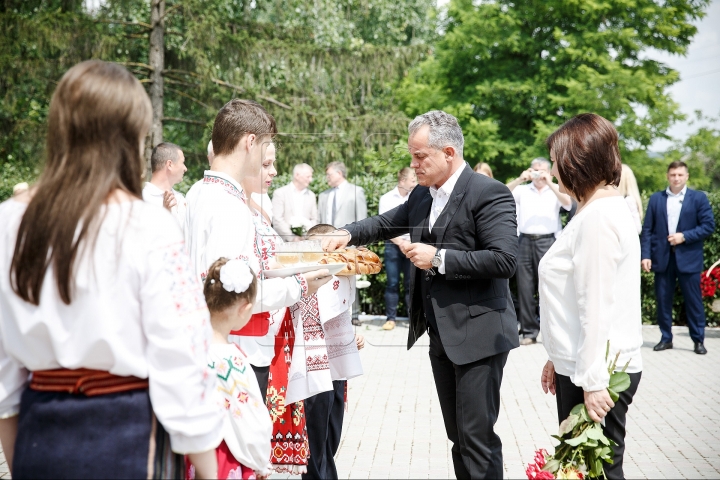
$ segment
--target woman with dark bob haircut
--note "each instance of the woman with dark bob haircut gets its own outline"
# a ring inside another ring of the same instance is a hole
[[[549,357],[542,373],[541,384],[544,391],[556,395],[559,422],[566,419],[575,405],[584,403],[592,420],[599,422],[605,418],[604,434],[618,445],[614,449],[614,463],[604,465],[607,479],[624,478],[623,462],[626,415],[640,381],[642,366],[640,349],[642,345],[640,290],[640,244],[631,213],[626,202],[617,189],[621,174],[621,160],[618,145],[618,134],[611,122],[596,114],[585,113],[572,118],[548,138],[547,145],[554,164],[552,173],[558,180],[560,191],[573,197],[578,203],[578,211],[540,262],[539,271],[540,314],[543,342]],[[618,369],[626,365],[632,384],[614,403],[608,392],[609,376],[605,355],[609,341],[609,359],[619,353]]]

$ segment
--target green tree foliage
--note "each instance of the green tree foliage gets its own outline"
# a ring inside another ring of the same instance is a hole
[[[232,97],[252,98],[266,106],[276,118],[281,132],[279,166],[281,171],[301,161],[319,167],[333,160],[346,160],[353,173],[365,173],[364,159],[369,155],[380,165],[387,163],[408,121],[391,89],[426,53],[434,34],[433,1],[354,0],[347,2],[283,0],[256,2],[236,0],[168,0],[165,14],[164,138],[184,147],[189,168],[188,183],[205,168],[205,150],[216,111]],[[123,63],[147,86],[151,80],[148,62],[150,1],[146,0],[107,0],[96,11],[85,11],[84,2],[65,0],[6,0],[0,7],[0,22],[5,33],[0,39],[0,154],[4,172],[16,172],[3,179],[3,185],[26,179],[29,172],[36,172],[43,153],[46,111],[56,82],[69,67],[82,60],[96,58]],[[12,162],[13,170],[4,166]]]
[[[624,160],[636,168],[649,160],[645,148],[656,138],[665,138],[668,127],[683,116],[666,89],[678,80],[678,73],[661,63],[646,58],[649,48],[683,55],[697,29],[690,23],[703,16],[708,0],[607,0],[599,2],[592,0],[497,0],[493,1],[451,0],[447,11],[446,34],[437,42],[433,56],[424,61],[405,81],[400,95],[406,114],[412,115],[434,108],[443,108],[459,117],[467,137],[466,155],[471,162],[487,161],[497,170],[500,178],[515,176],[534,156],[547,155],[543,140],[556,128],[575,114],[588,111],[602,115],[615,123],[620,134]]]
[[[679,143],[665,155],[666,163],[676,160],[681,160],[688,164],[690,175],[689,183],[693,188],[705,190],[717,190],[720,186],[720,130],[715,125],[719,119],[704,116],[698,111],[696,117],[698,121],[703,120],[709,121],[710,125],[701,127],[684,141]]]

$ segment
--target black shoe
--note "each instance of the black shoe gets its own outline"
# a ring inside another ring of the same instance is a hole
[[[704,346],[703,343],[695,343],[694,346],[694,353],[701,355],[703,355],[707,354],[707,350]]]
[[[661,341],[652,349],[655,351],[661,351],[671,349],[673,348],[673,344],[674,343],[670,342],[665,343]]]
[[[351,321],[352,325],[356,326],[360,326],[362,325],[358,318],[353,318]]]

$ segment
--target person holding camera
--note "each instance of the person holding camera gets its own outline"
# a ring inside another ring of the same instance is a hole
[[[553,183],[553,178],[550,173],[551,163],[546,158],[538,157],[533,160],[529,169],[525,170],[518,178],[507,184],[515,199],[519,239],[519,249],[516,275],[518,294],[521,345],[528,345],[536,343],[540,328],[539,317],[537,312],[538,302],[536,298],[538,291],[538,266],[541,259],[554,242],[557,234],[562,230],[560,218],[560,207],[569,212],[572,206],[571,196],[560,192],[557,184]]]

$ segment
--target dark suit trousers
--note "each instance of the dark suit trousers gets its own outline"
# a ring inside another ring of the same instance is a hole
[[[504,366],[508,356],[508,351],[498,354],[464,365],[455,365],[447,356],[438,334],[429,329],[430,343],[429,354],[448,439],[453,443],[452,456],[456,478],[461,479],[503,479],[503,463],[501,438],[493,431],[500,410],[500,390]]]
[[[554,242],[556,238],[552,237],[535,239],[521,234],[519,240],[519,248],[516,275],[518,294],[519,309],[520,333],[524,338],[537,338],[540,329],[537,312],[538,304],[536,297],[538,293],[538,270],[539,262]]]
[[[261,393],[265,398],[267,391],[269,380],[269,371],[270,367],[268,366],[259,367],[254,365],[251,365],[256,377]]]
[[[621,396],[605,418],[605,424],[603,431],[607,438],[612,440],[618,445],[613,448],[613,464],[603,463],[605,474],[608,479],[624,479],[623,464],[623,459],[625,447],[626,417],[628,409],[637,390],[641,377],[641,372],[629,374],[631,381],[630,387],[619,395]],[[555,373],[556,396],[559,424],[568,417],[571,411],[575,406],[584,402],[584,392],[582,388],[573,384],[569,377]]]
[[[340,444],[345,403],[344,399],[346,380],[333,381],[333,390],[314,395],[304,401],[305,414],[310,454],[308,458],[307,473],[302,475],[302,480],[317,479],[324,479],[337,480],[338,476],[334,459]]]
[[[703,343],[705,326],[706,322],[700,287],[700,273],[680,273],[677,269],[675,252],[671,252],[666,272],[655,272],[655,287],[657,311],[657,322],[662,334],[661,341],[667,343],[672,341],[672,309],[676,283],[679,280],[681,290],[683,295],[690,336],[695,343]]]

